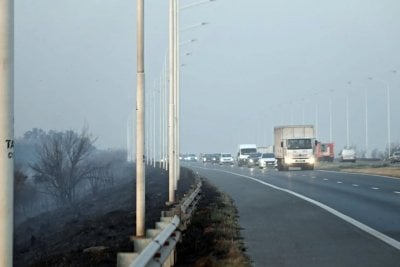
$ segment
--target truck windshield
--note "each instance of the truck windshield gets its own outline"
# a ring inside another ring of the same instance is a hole
[[[249,155],[251,153],[255,153],[257,152],[256,148],[247,148],[245,149],[241,149],[241,154],[244,155]]]
[[[288,139],[287,142],[287,149],[310,149],[312,148],[312,144],[311,139]]]

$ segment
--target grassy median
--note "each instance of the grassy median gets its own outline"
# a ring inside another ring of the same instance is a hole
[[[203,186],[203,197],[189,227],[184,233],[183,241],[178,248],[178,266],[219,266],[223,267],[234,266],[251,266],[250,260],[245,254],[245,248],[242,240],[240,236],[240,230],[237,220],[238,214],[232,200],[226,195],[220,192],[214,187],[204,181]]]

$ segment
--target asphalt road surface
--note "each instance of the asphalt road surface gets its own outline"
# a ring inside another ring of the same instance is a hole
[[[248,254],[255,266],[400,266],[400,180],[391,178],[359,174],[351,174],[322,171],[298,171],[278,172],[272,169],[263,170],[214,165],[197,164],[188,165],[221,190],[232,197],[239,211],[239,224],[243,228],[242,233]]]

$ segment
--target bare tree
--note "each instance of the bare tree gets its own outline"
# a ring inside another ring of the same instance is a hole
[[[90,188],[93,195],[97,195],[100,191],[100,190],[104,190],[108,187],[110,187],[114,185],[114,175],[111,168],[111,163],[109,163],[103,166],[99,166],[92,170],[86,177],[89,182]]]
[[[35,188],[28,182],[28,177],[23,171],[21,166],[17,164],[14,169],[14,199],[16,210],[19,211],[25,217],[27,217],[27,210],[37,198],[37,192]],[[16,221],[20,220],[18,212],[16,212]]]
[[[88,160],[88,158],[94,149],[93,145],[95,141],[88,133],[86,126],[79,135],[73,131],[59,132],[52,131],[48,133],[42,144],[38,146],[37,150],[38,158],[37,162],[30,166],[35,172],[35,181],[44,184],[47,192],[58,200],[63,204],[73,205],[76,198],[76,186],[92,171],[92,167]]]

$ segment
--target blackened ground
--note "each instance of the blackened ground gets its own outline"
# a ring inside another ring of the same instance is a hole
[[[183,241],[178,246],[178,259],[177,266],[181,267],[185,266],[206,267],[211,267],[218,266],[222,267],[235,266],[244,267],[251,266],[251,262],[245,253],[245,249],[243,241],[240,236],[240,229],[238,223],[238,215],[237,210],[231,198],[217,190],[216,188],[204,181],[203,180],[202,192],[203,196],[187,230],[183,232]]]
[[[133,252],[133,245],[129,238],[135,234],[135,216],[136,196],[135,182],[131,181],[114,187],[95,197],[87,197],[77,205],[77,209],[61,209],[43,214],[30,219],[16,227],[14,238],[14,266],[61,266],[116,266],[117,252]],[[161,211],[167,209],[165,204],[168,199],[168,177],[165,171],[158,169],[146,170],[146,228],[154,228],[154,223],[160,219]],[[186,169],[182,169],[177,194],[178,199],[186,193],[194,183],[194,176],[192,172]]]

